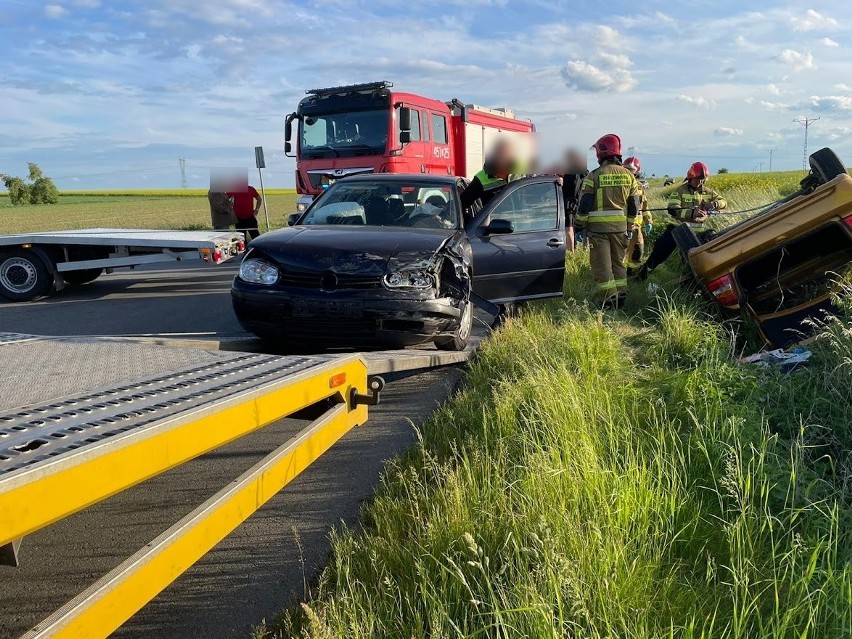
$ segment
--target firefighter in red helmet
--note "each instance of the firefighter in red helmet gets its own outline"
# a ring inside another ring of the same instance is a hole
[[[652,228],[653,219],[649,208],[647,198],[640,182],[639,186],[641,195],[641,215],[636,218],[635,223],[640,226],[629,234],[628,245],[626,251],[625,261],[628,271],[628,275],[635,272],[640,266],[644,255],[645,237],[643,230],[648,233]],[[641,166],[639,158],[632,156],[624,159],[623,166],[631,172],[638,179],[641,172]]]
[[[672,233],[673,227],[686,222],[695,231],[698,238],[705,241],[710,232],[705,226],[709,213],[726,208],[727,202],[715,191],[706,187],[705,182],[710,175],[709,167],[704,162],[695,162],[689,168],[684,182],[672,192],[668,200],[667,208],[669,215],[669,224],[663,234],[658,238],[648,259],[637,274],[641,279],[645,279],[651,271],[668,258],[677,247]]]
[[[586,229],[590,250],[590,263],[599,298],[604,308],[620,308],[626,296],[627,276],[624,262],[629,232],[638,230],[637,215],[641,219],[641,193],[635,176],[622,166],[621,140],[616,134],[606,134],[593,145],[600,166],[593,171],[584,179],[576,223],[577,227]]]

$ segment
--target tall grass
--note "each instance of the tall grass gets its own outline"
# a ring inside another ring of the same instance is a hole
[[[662,297],[644,314],[606,316],[574,302],[543,305],[508,323],[483,349],[469,370],[466,386],[423,427],[417,448],[391,465],[374,500],[365,508],[362,531],[340,530],[333,535],[333,555],[308,601],[257,632],[258,637],[418,637],[759,638],[846,637],[852,627],[852,503],[848,457],[852,408],[852,325],[838,324],[825,334],[813,368],[788,376],[734,364],[732,336],[688,298]],[[569,271],[582,272],[582,254],[569,259]]]

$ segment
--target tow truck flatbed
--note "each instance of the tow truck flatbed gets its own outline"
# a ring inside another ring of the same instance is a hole
[[[47,294],[53,290],[60,290],[68,284],[84,284],[92,281],[105,271],[110,272],[117,268],[133,268],[139,265],[197,259],[213,264],[219,264],[239,255],[245,251],[245,237],[241,232],[225,231],[190,231],[93,228],[88,229],[25,233],[0,236],[0,295],[12,301],[27,301]]]

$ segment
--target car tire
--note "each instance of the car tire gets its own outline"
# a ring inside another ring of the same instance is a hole
[[[0,295],[11,301],[29,301],[45,295],[49,292],[54,282],[53,274],[40,256],[33,251],[22,249],[13,249],[0,253]]]
[[[66,283],[73,285],[81,285],[89,283],[98,278],[103,272],[103,268],[95,268],[93,269],[89,269],[73,271],[69,271],[62,273],[62,277]]]
[[[439,350],[452,351],[462,351],[466,348],[472,332],[473,322],[473,304],[468,300],[463,302],[464,306],[463,305],[459,326],[453,334],[449,337],[438,338],[434,340],[435,345]]]
[[[688,255],[690,250],[701,246],[701,242],[692,228],[688,224],[684,223],[672,229],[672,235],[676,245],[685,260],[688,260]]]
[[[841,175],[847,173],[847,170],[843,163],[833,151],[829,148],[823,148],[810,155],[809,162],[812,171],[822,185]]]

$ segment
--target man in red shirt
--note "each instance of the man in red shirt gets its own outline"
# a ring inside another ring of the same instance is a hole
[[[257,215],[262,204],[262,200],[260,195],[254,187],[250,185],[246,185],[246,189],[227,193],[228,197],[233,199],[233,209],[236,220],[236,229],[245,231],[252,239],[258,237],[259,233]]]

